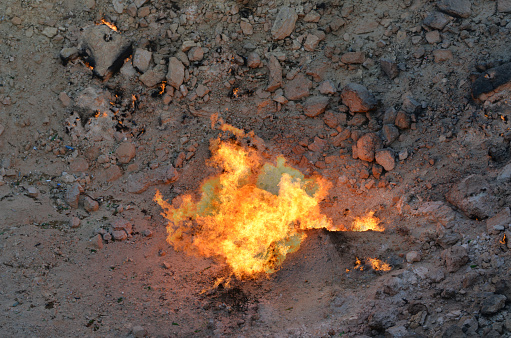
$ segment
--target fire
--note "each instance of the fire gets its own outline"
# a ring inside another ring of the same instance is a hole
[[[161,89],[159,93],[157,94],[161,95],[165,92],[166,82],[167,81],[163,81],[160,86]]]
[[[378,271],[389,271],[391,270],[391,266],[387,263],[375,258],[367,258],[368,263],[370,263],[373,270]]]
[[[99,24],[103,24],[105,25],[111,29],[117,32],[118,32],[118,29],[114,24],[107,21],[103,18],[101,19]]]
[[[88,68],[91,70],[95,70],[94,69],[88,62],[84,61],[83,60],[83,64]]]
[[[499,241],[500,244],[506,244],[507,241],[506,234],[504,234],[503,238],[500,240]]]
[[[374,212],[372,211],[365,216],[363,217],[358,217],[354,220],[350,229],[348,230],[355,231],[369,231],[369,230],[381,232],[385,230],[382,226],[379,225],[380,220],[376,217],[374,217]]]

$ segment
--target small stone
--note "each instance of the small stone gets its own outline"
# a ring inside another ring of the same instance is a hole
[[[86,159],[82,157],[78,157],[73,159],[70,161],[70,171],[73,172],[83,172],[87,171],[89,167],[88,163]]]
[[[393,150],[389,149],[382,149],[380,150],[376,150],[375,155],[375,159],[377,163],[383,167],[386,171],[390,171],[394,169],[395,167],[395,156]]]
[[[145,229],[141,232],[144,237],[148,237],[148,238],[153,236],[153,235],[152,231],[148,229]]]
[[[314,11],[310,11],[304,18],[303,20],[306,22],[312,22],[316,23],[320,21],[321,16],[318,12]]]
[[[438,30],[434,30],[426,33],[425,37],[427,42],[430,44],[435,44],[441,42],[441,39],[440,34]]]
[[[478,99],[478,102],[484,102],[490,97],[496,94],[505,96],[507,91],[511,86],[511,61],[494,68],[492,68],[486,71],[473,82],[472,93],[473,98]]]
[[[255,52],[253,52],[249,54],[247,58],[247,66],[250,68],[256,68],[260,66],[261,64],[261,60],[259,54]]]
[[[358,139],[356,145],[357,151],[357,155],[359,159],[369,162],[372,162],[375,158],[375,150],[382,148],[382,142],[378,135],[374,133],[367,133]]]
[[[140,8],[139,7],[137,14],[139,18],[143,18],[148,16],[149,15],[151,11],[149,6],[145,6]]]
[[[268,86],[266,89],[267,91],[272,92],[281,87],[282,83],[282,68],[278,60],[274,55],[270,55],[268,62],[269,76],[269,81]]]
[[[106,233],[102,235],[104,241],[108,242],[112,240],[112,235],[110,233]]]
[[[505,295],[497,294],[493,294],[490,296],[485,298],[482,303],[481,309],[481,313],[484,315],[491,315],[495,314],[501,310],[505,305],[506,299],[507,299]]]
[[[141,48],[137,48],[133,56],[133,60],[132,62],[133,66],[141,72],[144,73],[149,69],[150,64],[152,57],[152,52],[149,51]]]
[[[127,164],[128,163],[135,157],[136,153],[136,148],[134,144],[129,142],[124,142],[117,148],[116,153],[119,163],[123,164]]]
[[[344,105],[349,106],[350,112],[354,113],[359,112],[367,112],[376,108],[377,102],[373,95],[367,90],[367,88],[359,84],[350,83],[344,87],[341,94],[342,101]]]
[[[69,224],[70,228],[78,228],[80,225],[80,219],[78,217],[74,216],[70,218]]]
[[[465,247],[459,245],[455,245],[449,249],[442,251],[441,255],[444,260],[446,267],[448,272],[456,272],[469,261],[468,253]]]
[[[447,49],[438,49],[433,51],[433,55],[436,63],[447,61],[453,58],[453,55],[451,51]]]
[[[396,78],[399,74],[399,70],[396,62],[392,61],[388,59],[381,59],[380,62],[380,66],[384,73],[391,79],[392,79]]]
[[[406,254],[406,259],[408,263],[419,262],[421,259],[420,253],[416,251],[411,251]]]
[[[187,56],[188,56],[189,61],[194,62],[200,61],[203,59],[204,55],[204,49],[201,47],[192,47],[189,51]]]
[[[306,116],[310,117],[314,117],[324,112],[329,102],[329,98],[324,96],[315,96],[308,98],[305,102],[303,106],[303,108]]]
[[[110,167],[105,170],[105,175],[106,181],[111,182],[115,181],[120,178],[123,174],[123,173],[120,167],[116,165],[111,165]]]
[[[16,25],[20,25],[22,22],[21,18],[16,16],[17,17],[13,17],[11,21],[12,24]]]
[[[382,133],[384,145],[387,146],[391,145],[399,136],[399,131],[394,125],[390,124],[385,124],[382,129]]]
[[[172,57],[169,59],[169,63],[167,77],[167,83],[176,89],[179,89],[184,80],[184,73],[185,69],[183,63],[176,58],[176,57]]]
[[[410,116],[403,111],[398,111],[396,115],[395,124],[398,128],[403,129],[408,129],[410,128],[411,120]]]
[[[112,2],[113,8],[114,6],[114,11],[119,14],[122,14],[124,10],[124,1],[122,0],[113,0]]]
[[[134,326],[132,330],[134,337],[139,338],[141,338],[147,336],[147,330],[146,330],[141,326]]]
[[[111,234],[113,239],[116,241],[123,241],[127,239],[127,233],[123,230],[118,230],[120,231],[113,230]]]
[[[58,32],[57,28],[53,27],[45,27],[41,33],[49,38],[53,38]]]
[[[90,245],[92,249],[100,250],[103,249],[104,244],[103,243],[103,239],[101,235],[100,234],[96,234],[90,241]]]
[[[320,40],[317,36],[312,34],[308,34],[304,43],[304,49],[308,51],[313,52],[319,44]]]
[[[471,0],[437,0],[437,6],[439,10],[448,14],[456,17],[467,18],[471,15]]]
[[[427,16],[424,20],[424,25],[425,25],[433,29],[439,30],[443,30],[446,25],[450,22],[451,17],[448,16],[440,12],[435,12]]]
[[[507,13],[511,13],[511,0],[498,0],[497,3],[497,8],[498,12]]]
[[[253,26],[248,22],[242,20],[240,23],[240,27],[244,35],[252,35],[253,33]]]
[[[398,158],[401,162],[402,161],[408,158],[409,154],[408,153],[408,149],[404,148],[406,149],[404,149],[398,153]]]
[[[147,71],[139,77],[139,79],[145,86],[149,87],[153,87],[159,84],[165,79],[166,75],[166,67],[163,65],[158,65],[153,68]]]
[[[209,88],[201,84],[199,84],[196,89],[196,95],[202,98],[207,94],[210,92]]]
[[[98,210],[99,208],[99,203],[95,200],[89,197],[90,196],[85,196],[83,200],[84,209],[88,212],[94,212]]]
[[[364,53],[360,52],[350,52],[343,54],[341,57],[341,62],[345,63],[346,64],[363,64],[365,61],[365,57]]]
[[[28,186],[27,192],[28,196],[35,198],[37,198],[39,195],[39,191],[36,187],[32,186],[30,186],[29,188]]]
[[[288,100],[298,100],[302,98],[306,97],[310,95],[310,90],[312,86],[312,81],[307,78],[303,73],[298,73],[294,78],[294,79],[288,82],[284,86],[284,94]]]
[[[273,39],[277,40],[281,40],[287,37],[293,32],[298,16],[295,10],[289,7],[283,6],[279,11],[272,27],[271,32]]]
[[[321,83],[318,88],[321,94],[328,95],[332,95],[336,93],[337,92],[334,85],[330,80],[326,80]]]
[[[59,95],[59,99],[64,107],[68,107],[72,104],[72,100],[65,92],[61,92]]]
[[[118,218],[113,221],[112,220],[111,226],[113,230],[118,231],[122,230],[126,232],[127,234],[131,234],[133,230],[133,226],[131,222],[123,218]]]
[[[65,197],[65,202],[72,208],[78,208],[80,194],[84,191],[80,184],[76,183],[72,185],[66,190]]]

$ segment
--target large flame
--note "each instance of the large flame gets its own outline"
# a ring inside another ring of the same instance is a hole
[[[168,235],[167,240],[177,250],[191,251],[207,257],[222,257],[238,278],[249,276],[262,272],[271,273],[277,270],[284,260],[287,254],[296,251],[306,236],[304,230],[319,228],[334,229],[329,218],[321,214],[319,204],[326,195],[330,184],[321,177],[307,178],[299,171],[286,165],[284,157],[278,157],[274,163],[263,163],[262,158],[256,150],[241,145],[240,139],[250,135],[232,126],[223,124],[221,130],[233,133],[238,141],[214,141],[211,146],[212,156],[209,165],[223,169],[222,174],[204,181],[200,200],[194,201],[191,195],[180,196],[170,204],[163,199],[161,193],[157,190],[154,200],[165,210],[162,214],[169,222],[167,228]],[[342,225],[335,230],[347,230]],[[371,213],[370,218],[375,220]]]

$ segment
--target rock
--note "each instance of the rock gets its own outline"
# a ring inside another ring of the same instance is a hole
[[[106,181],[111,182],[112,182],[120,178],[123,174],[123,173],[120,167],[116,165],[111,165],[110,167],[105,170],[105,175]]]
[[[144,337],[148,335],[147,330],[146,330],[141,326],[135,326],[132,328],[132,332],[135,338],[140,338]]]
[[[101,235],[100,234],[96,234],[91,240],[90,238],[90,247],[93,249],[99,250],[103,249],[104,244],[103,243],[103,239]]]
[[[279,11],[272,27],[271,32],[273,39],[277,40],[281,40],[287,37],[293,32],[298,16],[295,10],[289,7],[283,6]]]
[[[466,336],[462,329],[458,326],[453,324],[454,325],[451,325],[445,329],[441,337],[442,338],[464,337]]]
[[[164,80],[165,80],[166,74],[166,69],[165,65],[158,65],[153,68],[147,71],[139,77],[139,79],[145,86],[149,87],[153,87],[159,84]]]
[[[69,224],[70,228],[78,228],[80,225],[80,219],[78,217],[74,216],[70,218]]]
[[[425,202],[420,205],[416,212],[419,215],[425,217],[428,221],[436,223],[437,222],[445,226],[456,219],[456,212],[442,201],[433,201],[431,202]]]
[[[242,20],[240,23],[240,27],[244,35],[252,35],[253,33],[253,27],[249,22],[245,21]]]
[[[404,148],[406,149],[404,149],[398,153],[398,158],[401,162],[402,161],[408,158],[408,149]]]
[[[336,93],[336,90],[334,85],[330,80],[326,80],[321,83],[318,88],[321,94],[328,95],[332,95]]]
[[[193,47],[189,50],[188,54],[188,57],[189,61],[194,62],[200,61],[203,59],[204,55],[204,49],[201,47]]]
[[[431,280],[431,282],[436,283],[438,283],[444,280],[445,278],[445,273],[443,268],[439,268],[432,270],[428,273],[427,278]]]
[[[383,124],[390,124],[394,125],[396,120],[397,112],[393,107],[391,107],[385,111],[382,121]]]
[[[443,13],[439,12],[434,12],[425,18],[423,24],[433,29],[439,30],[443,30],[446,25],[450,22],[451,18]]]
[[[112,2],[113,8],[114,6],[114,11],[119,14],[122,14],[124,10],[124,1],[120,0],[113,0]]]
[[[312,34],[308,34],[304,43],[304,49],[308,51],[313,52],[319,44],[320,40],[317,36]]]
[[[129,221],[123,218],[116,218],[111,224],[112,229],[115,231],[124,231],[128,234],[132,234],[133,230],[133,224]]]
[[[31,197],[36,198],[39,196],[39,191],[36,187],[32,186],[29,186],[27,190],[27,195]]]
[[[94,212],[98,210],[99,208],[99,203],[95,200],[89,197],[90,196],[85,196],[83,200],[83,204],[84,208],[87,212]]]
[[[147,71],[149,68],[152,57],[152,52],[149,51],[141,48],[137,48],[134,53],[132,63],[135,68],[139,71],[143,73]]]
[[[442,247],[443,249],[447,249],[455,244],[460,240],[461,240],[461,236],[457,233],[450,231],[446,232],[436,240],[436,243]]]
[[[0,125],[0,137],[2,135],[5,130],[5,128],[1,123]]]
[[[481,313],[484,315],[491,315],[495,314],[501,310],[505,305],[506,300],[506,296],[499,294],[492,294],[492,295],[483,299],[481,306]]]
[[[305,97],[309,96],[310,94],[309,92],[312,86],[312,82],[302,73],[300,73],[295,76],[295,78],[284,85],[284,94],[288,100],[298,100]]]
[[[45,27],[42,31],[41,33],[49,38],[53,38],[58,32],[57,28],[53,27]]]
[[[433,56],[435,60],[436,63],[447,61],[453,58],[453,55],[451,51],[447,49],[438,49],[433,51]]]
[[[396,326],[398,325],[390,327],[384,332],[389,335],[391,336],[389,337],[408,337],[411,335],[410,334],[404,326]]]
[[[331,65],[325,62],[312,62],[306,69],[306,74],[310,76],[312,76],[313,80],[317,82],[323,81],[325,73],[331,68]]]
[[[247,66],[250,68],[256,68],[260,66],[261,64],[261,60],[259,55],[257,52],[253,52],[249,54],[247,58]]]
[[[314,117],[324,112],[329,102],[329,98],[324,96],[315,96],[308,98],[305,102],[303,106],[303,108],[306,116],[310,117]]]
[[[108,233],[106,233],[102,235],[104,241],[108,242],[112,240],[112,234]]]
[[[196,95],[202,98],[210,92],[209,88],[201,84],[199,84],[196,89]]]
[[[281,87],[282,83],[282,69],[280,64],[278,60],[274,55],[270,55],[269,58],[268,62],[269,76],[269,81],[268,86],[266,89],[267,91],[272,92]]]
[[[497,3],[497,8],[498,12],[507,13],[511,13],[511,0],[498,0]]]
[[[82,157],[78,157],[73,159],[70,161],[70,171],[73,172],[83,172],[87,171],[89,167],[88,163],[86,159]]]
[[[391,145],[399,136],[399,131],[394,125],[390,124],[385,124],[382,128],[382,133],[384,145],[387,146]]]
[[[123,241],[127,239],[127,234],[124,230],[118,231],[113,230],[111,234],[113,239],[116,241]]]
[[[437,6],[439,10],[445,13],[456,17],[467,18],[471,15],[471,0],[437,0]]]
[[[421,260],[421,256],[419,252],[415,251],[411,251],[406,254],[406,259],[408,263],[418,262]]]
[[[396,62],[386,59],[381,59],[380,62],[380,66],[383,72],[391,79],[392,79],[396,78],[399,74],[399,70]]]
[[[394,151],[391,149],[379,149],[381,150],[376,150],[375,155],[375,159],[377,163],[383,167],[386,171],[390,171],[394,169],[395,167],[395,158]],[[359,151],[359,158],[360,156],[360,149]]]
[[[486,101],[490,97],[498,93],[501,96],[506,97],[511,91],[511,62],[510,62],[488,70],[474,81],[472,88],[472,94],[473,98],[482,101]]]
[[[467,250],[464,246],[456,245],[446,250],[442,251],[441,256],[445,263],[448,272],[456,272],[469,261]]]
[[[72,100],[65,92],[61,92],[59,95],[59,99],[64,107],[68,107],[72,104]]]
[[[487,219],[486,224],[487,230],[489,234],[497,234],[506,229],[510,226],[511,222],[511,212],[509,207],[504,207],[499,213],[492,217]]]
[[[185,69],[183,63],[180,61],[175,57],[171,57],[169,60],[168,70],[167,77],[167,83],[176,89],[180,89],[179,88],[182,84],[184,80],[184,73]]]
[[[350,129],[346,128],[345,128],[332,140],[332,144],[336,147],[340,146],[342,143],[344,141],[350,138],[351,134],[351,133]]]
[[[314,11],[310,11],[310,12],[306,14],[303,20],[306,22],[312,22],[316,23],[320,21],[321,16],[318,12]]]
[[[484,219],[493,216],[498,204],[497,198],[493,195],[493,190],[487,181],[483,176],[475,175],[470,175],[457,184],[453,186],[446,196],[447,201],[462,211],[468,218]]]
[[[141,233],[144,237],[148,237],[148,238],[153,236],[153,235],[152,231],[148,229],[144,229]]]
[[[425,37],[427,42],[430,44],[435,44],[441,42],[441,39],[440,34],[438,30],[434,30],[426,33]]]
[[[310,150],[315,152],[319,152],[323,151],[323,150],[327,144],[328,143],[324,140],[318,137],[315,137],[314,142],[309,145],[308,148]]]
[[[82,35],[82,39],[79,48],[89,64],[93,66],[93,73],[104,80],[106,80],[121,68],[125,59],[129,57],[132,53],[132,43],[123,35],[110,29],[105,25],[94,25],[84,28]]]
[[[398,128],[403,129],[408,129],[410,128],[411,120],[410,116],[403,111],[398,111],[396,114],[395,124]]]
[[[124,142],[119,145],[119,146],[116,151],[116,155],[120,164],[126,164],[128,163],[135,157],[136,153],[136,148],[134,144],[129,142]]]
[[[403,99],[402,108],[406,113],[414,113],[418,111],[421,107],[421,104],[414,99],[409,95],[404,95]],[[399,114],[400,113],[396,114],[399,115]]]
[[[66,191],[65,196],[65,202],[72,208],[78,208],[80,194],[84,191],[80,184],[79,183],[75,183],[69,187]]]
[[[354,113],[359,112],[367,112],[376,108],[377,102],[373,95],[367,90],[367,88],[359,84],[350,83],[344,87],[341,94],[342,103],[349,107],[350,112]]]
[[[197,43],[193,41],[188,40],[183,42],[181,48],[181,52],[185,53],[189,51],[192,48],[197,46]]]
[[[171,183],[177,180],[179,176],[177,172],[171,164],[167,166],[163,166],[156,169],[131,175],[128,178],[128,185],[127,183],[128,192],[132,193],[139,194],[147,190],[151,186],[162,184],[166,184]]]
[[[343,54],[341,57],[341,62],[345,63],[346,64],[361,64],[365,62],[365,57],[364,53],[360,52],[350,52]]]
[[[357,150],[357,154],[360,159],[368,162],[372,162],[375,158],[375,150],[382,148],[382,142],[378,135],[374,133],[367,133],[358,139],[356,144]]]

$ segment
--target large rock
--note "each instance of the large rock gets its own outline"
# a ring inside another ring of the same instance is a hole
[[[166,74],[166,69],[165,65],[158,65],[153,68],[147,71],[139,77],[140,80],[145,86],[149,87],[153,87],[165,80]]]
[[[306,116],[310,117],[314,117],[324,112],[329,102],[329,98],[325,96],[313,96],[315,97],[311,97],[306,100],[303,106],[304,110]]]
[[[493,294],[490,296],[485,298],[482,303],[481,306],[481,313],[484,315],[492,315],[498,312],[503,308],[504,308],[506,300],[506,296],[501,294]]]
[[[448,272],[455,272],[459,270],[463,266],[468,263],[469,259],[467,251],[463,246],[457,245],[445,250],[441,253],[442,259],[443,257]]]
[[[483,176],[475,175],[470,175],[457,184],[447,193],[446,197],[447,201],[462,211],[466,216],[470,218],[485,219],[494,215],[497,205],[497,199],[493,194],[493,190],[490,185]]]
[[[394,151],[391,149],[381,149],[375,151],[375,159],[377,163],[383,167],[386,171],[390,171],[394,169],[395,167],[395,158]]]
[[[357,144],[357,154],[359,159],[369,162],[372,162],[375,158],[375,150],[382,148],[382,142],[380,138],[377,134],[373,133],[367,133],[358,139]]]
[[[162,184],[166,184],[171,183],[177,180],[179,176],[177,172],[171,164],[167,166],[163,166],[156,169],[144,172],[133,174],[128,177],[128,182],[127,184],[128,192],[132,193],[139,194],[147,190],[151,186]]]
[[[124,142],[119,145],[119,146],[116,151],[116,155],[120,163],[125,164],[129,163],[135,156],[136,152],[136,148],[134,144],[129,142]]]
[[[374,96],[369,92],[365,86],[358,84],[350,83],[344,87],[341,94],[342,101],[345,105],[349,107],[350,111],[354,113],[357,112],[367,112],[372,110],[376,108],[377,102]]]
[[[497,5],[497,10],[500,12],[507,13],[511,13],[511,0],[498,0]]]
[[[275,56],[271,55],[270,56],[268,61],[269,77],[269,81],[268,86],[266,90],[270,92],[272,92],[281,87],[282,83],[282,68],[278,60]]]
[[[149,51],[141,48],[137,48],[133,56],[133,66],[141,72],[143,73],[147,71],[149,68],[152,57],[152,52]]]
[[[306,97],[310,95],[310,90],[312,86],[312,81],[307,78],[303,73],[300,73],[295,76],[293,80],[290,81],[284,85],[284,91],[285,95],[288,100],[298,100],[302,98]]]
[[[109,28],[105,25],[95,25],[87,27],[83,30],[79,48],[80,53],[88,64],[93,67],[93,73],[97,76],[105,80],[118,71],[122,67],[124,60],[132,54],[132,43],[123,35]]]
[[[168,70],[167,77],[167,83],[176,89],[179,89],[184,80],[184,74],[185,68],[183,64],[180,60],[175,57],[171,57],[169,60]]]
[[[471,0],[439,0],[437,3],[437,7],[443,12],[456,17],[467,18],[471,15]]]
[[[443,30],[447,24],[451,21],[452,18],[443,13],[439,12],[434,12],[426,17],[424,20],[424,25],[436,30]]]
[[[272,36],[275,40],[281,40],[287,37],[293,32],[298,16],[295,10],[289,7],[282,7],[278,13],[275,21],[271,30]]]
[[[456,212],[450,207],[445,203],[441,201],[424,202],[416,211],[417,214],[425,217],[428,221],[433,222],[438,222],[445,226],[456,219]]]
[[[472,88],[472,95],[474,99],[484,101],[495,94],[499,94],[499,96],[507,96],[511,91],[511,62],[489,70],[487,71],[474,81]]]

